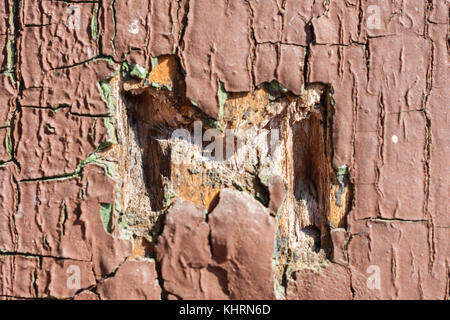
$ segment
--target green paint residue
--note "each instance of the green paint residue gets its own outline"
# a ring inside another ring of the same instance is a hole
[[[289,92],[289,90],[277,81],[273,80],[274,81],[262,83],[258,87],[258,89],[262,87],[267,91],[268,98],[270,101],[274,101],[278,99],[284,94],[288,92]]]
[[[122,216],[120,219],[119,223],[118,223],[121,228],[123,229],[127,229],[129,225],[129,222],[127,221],[125,216]]]
[[[98,56],[90,59],[79,64],[84,64],[88,67],[89,63],[99,61],[105,61],[111,64],[116,64],[116,62],[110,57],[100,56],[99,58]],[[117,76],[119,73],[119,69],[117,69],[114,73],[108,76],[107,79],[111,79],[113,77]],[[66,69],[69,67],[61,67],[57,69]]]
[[[15,30],[14,19],[15,11],[15,7],[12,3],[9,8],[10,9],[9,24],[10,30],[10,34],[14,34]]]
[[[94,7],[93,15],[91,23],[91,27],[92,35],[93,39],[96,40],[98,36],[98,7],[96,4]]]
[[[274,90],[278,92],[287,93],[289,90],[280,83],[278,81],[274,80],[270,82],[270,84]]]
[[[15,80],[13,76],[14,65],[15,63],[14,44],[14,36],[9,35],[11,36],[8,37],[7,48],[7,67],[6,74],[11,77],[12,77],[13,82]]]
[[[8,127],[6,129],[7,132],[6,137],[6,147],[7,153],[8,153],[10,157],[12,157],[13,149],[11,135],[11,129],[12,128]]]
[[[284,300],[285,298],[285,289],[280,283],[277,278],[276,280],[275,278],[274,285],[274,290],[276,299],[280,300]]]
[[[31,286],[33,289],[35,296],[36,297],[38,297],[37,282],[37,272],[38,271],[34,270],[31,276]]]
[[[224,105],[228,97],[228,93],[225,90],[224,85],[218,78],[218,93],[217,93],[219,104],[219,109],[218,120],[220,121],[223,117],[224,109]]]
[[[10,11],[10,14],[8,18],[9,24],[9,34],[6,48],[7,50],[7,69],[5,70],[5,74],[10,77],[14,82],[15,80],[14,70],[15,58],[15,40],[14,36],[15,30],[14,17],[16,13],[16,3],[14,3],[9,7]]]
[[[103,100],[107,104],[109,111],[108,115],[114,115],[115,113],[116,106],[116,102],[115,98],[113,94],[113,88],[111,84],[110,83],[109,79],[105,80],[97,83],[99,89]]]
[[[122,63],[122,75],[124,79],[127,79],[131,77],[135,77],[140,79],[142,80],[146,79],[149,74],[149,71],[143,67],[137,64],[131,64],[127,62],[123,62],[125,63]]]
[[[130,75],[137,77],[141,79],[146,79],[149,73],[148,70],[144,68],[137,64],[135,64],[131,70],[130,73]]]
[[[106,79],[97,83],[98,88],[100,92],[102,99],[106,104],[108,108],[108,112],[107,117],[103,118],[105,125],[107,129],[108,137],[103,141],[101,143],[99,147],[99,151],[103,150],[112,145],[118,143],[116,133],[115,126],[115,120],[113,117],[116,112],[116,99],[114,95],[114,88],[110,81],[113,78],[119,75],[120,69],[119,67],[117,70]]]
[[[116,21],[115,1],[116,0],[112,0],[112,2],[110,6],[112,13],[112,18],[114,29],[114,31],[113,36],[111,40],[111,44],[113,49],[114,55],[116,55],[115,40],[116,35],[117,31],[116,30],[117,26]]]
[[[348,174],[348,168],[345,164],[344,166],[338,167],[336,171],[337,171],[338,177],[344,175]]]
[[[152,71],[155,69],[158,63],[158,58],[156,57],[151,57],[151,61]]]
[[[151,82],[150,85],[151,86],[157,89],[165,89],[169,91],[172,91],[172,89],[171,85],[164,84],[160,84],[156,82]]]
[[[220,121],[217,120],[213,118],[205,118],[207,119],[203,119],[202,121],[205,126],[206,127],[215,129],[223,133],[224,131],[222,126],[220,122]]]
[[[120,192],[120,188],[121,184],[119,180],[115,171],[115,167],[114,163],[106,160],[100,159],[99,159],[95,156],[89,163],[95,164],[100,166],[104,168],[106,175],[115,181],[116,183],[115,193],[116,193],[115,201],[113,210],[115,213],[120,211],[122,209]]]
[[[348,173],[348,168],[345,164],[344,166],[338,167],[336,170],[337,179],[339,184],[339,188],[336,192],[336,202],[338,206],[341,206],[341,197],[344,192],[345,192],[345,188],[348,180],[348,176],[349,172]]]
[[[102,142],[99,147],[99,151],[103,150],[113,145],[118,143],[118,140],[116,135],[115,124],[115,119],[111,117],[106,117],[105,119],[104,117],[104,122],[107,129],[108,137],[103,141]]]
[[[163,199],[163,207],[166,208],[170,205],[171,201],[176,195],[173,193],[168,192],[164,192]]]
[[[101,203],[100,206],[101,219],[104,226],[105,231],[109,233],[112,233],[112,221],[113,205],[109,203]]]
[[[334,91],[332,87],[329,93],[330,103],[333,108],[334,108],[335,104],[335,100],[333,94],[334,96]]]

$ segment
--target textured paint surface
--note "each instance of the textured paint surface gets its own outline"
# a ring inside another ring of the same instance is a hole
[[[379,26],[372,28],[375,0],[235,0],[223,1],[191,0],[107,0],[99,1],[5,0],[0,3],[0,298],[119,299],[448,299],[450,295],[449,134],[449,0],[385,1],[379,8]],[[194,120],[201,121],[205,129],[255,129],[246,135],[254,138],[264,128],[281,130],[280,154],[270,161],[266,150],[256,150],[242,168],[221,166],[198,160],[192,147],[178,150],[176,141],[167,137],[178,127],[194,132]]]

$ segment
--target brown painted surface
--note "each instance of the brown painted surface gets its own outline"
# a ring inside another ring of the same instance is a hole
[[[202,207],[188,202],[177,201],[167,215],[164,231],[157,247],[157,260],[161,266],[161,275],[169,297],[173,297],[189,299],[273,299],[274,278],[271,259],[273,250],[273,241],[275,234],[275,221],[267,209],[251,197],[245,194],[225,188],[219,195],[220,199],[217,205],[205,219]]]
[[[376,0],[327,1],[305,0],[235,0],[214,2],[205,0],[139,0],[76,2],[43,0],[1,1],[0,6],[0,298],[121,299],[448,299],[450,295],[449,134],[449,0],[385,1],[381,7]],[[264,177],[261,163],[248,163],[241,172],[210,166],[203,162],[179,163],[191,153],[177,153],[171,134],[176,127],[194,131],[194,120],[202,121],[205,129],[280,128],[284,153],[276,162],[277,169]],[[321,101],[307,100],[316,91]],[[276,90],[267,83],[280,83]],[[293,247],[296,241],[306,246]]]

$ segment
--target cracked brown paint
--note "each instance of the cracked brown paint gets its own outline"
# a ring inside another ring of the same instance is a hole
[[[375,0],[326,1],[318,0],[235,0],[215,2],[203,0],[110,0],[81,2],[42,0],[5,0],[0,3],[0,299],[58,298],[73,299],[448,299],[450,294],[450,248],[449,187],[448,50],[449,0],[387,0],[379,8],[379,26],[372,28]],[[279,154],[270,159],[263,149],[251,154],[251,162],[228,167],[197,160],[192,145],[180,150],[170,135],[178,127],[193,132],[196,119],[207,129],[255,129],[253,136],[265,128],[280,130]],[[374,270],[379,273],[379,287],[370,285]]]

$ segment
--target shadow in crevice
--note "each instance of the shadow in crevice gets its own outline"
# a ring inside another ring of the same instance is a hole
[[[163,209],[164,203],[164,181],[170,180],[170,148],[165,148],[163,144],[166,133],[159,127],[147,121],[142,117],[143,109],[147,109],[148,113],[152,114],[152,100],[147,98],[146,94],[134,96],[132,95],[125,95],[124,101],[126,108],[129,128],[134,131],[135,142],[141,154],[141,164],[143,168],[143,178],[150,201],[151,211],[159,211]]]
[[[327,148],[323,130],[324,121],[313,115],[308,119],[297,123],[293,128],[293,139],[294,143],[293,147],[294,161],[294,196],[296,203],[296,211],[301,213],[301,229],[314,228],[319,232],[321,247],[328,255],[331,248],[330,232],[327,215],[329,208],[327,203],[328,199],[327,195],[330,191],[329,162],[326,152]]]

